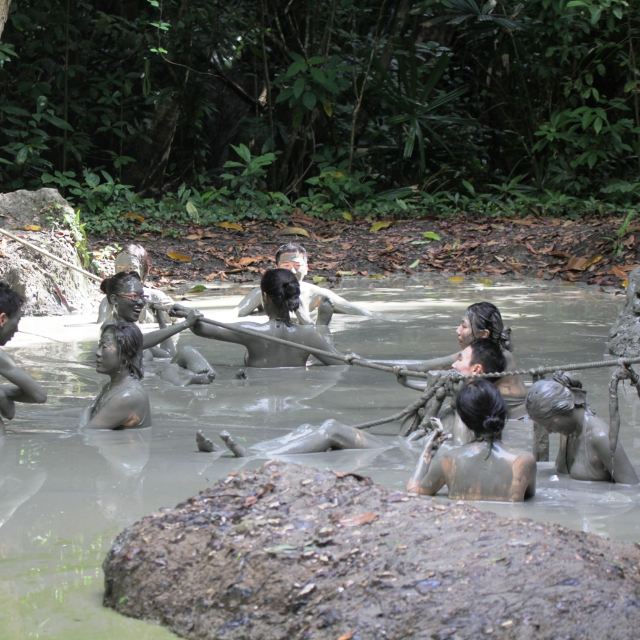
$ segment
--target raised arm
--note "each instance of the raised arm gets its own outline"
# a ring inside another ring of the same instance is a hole
[[[334,312],[338,313],[371,317],[373,315],[370,311],[359,305],[351,302],[329,289],[324,288],[311,284],[306,284],[312,289],[312,301],[310,307],[313,309],[317,308],[322,302],[324,298],[328,299],[334,308]]]
[[[12,359],[4,352],[0,352],[0,375],[7,379],[10,384],[0,385],[6,401],[14,402],[33,403],[44,403],[47,399],[47,394],[43,387],[28,374],[23,370],[16,366]]]
[[[240,302],[238,306],[238,316],[243,317],[247,316],[258,310],[258,309],[262,304],[262,293],[260,287],[256,287],[249,292]]]
[[[435,430],[427,437],[423,451],[420,456],[413,474],[406,487],[408,492],[426,495],[435,495],[444,485],[446,481],[441,462],[442,454],[442,449],[436,451],[439,432]],[[443,445],[444,449],[448,445]]]
[[[185,321],[180,323],[174,324],[167,327],[143,334],[143,349],[147,349],[155,346],[166,340],[170,337],[188,328],[192,328],[197,321],[202,315],[197,309],[191,309],[187,314]],[[180,314],[175,314],[179,317],[183,316]]]
[[[198,320],[191,329],[194,334],[202,337],[241,344],[245,345],[252,340],[261,338],[249,336],[221,327],[203,322]],[[255,329],[256,325],[252,323],[236,323],[241,328]]]

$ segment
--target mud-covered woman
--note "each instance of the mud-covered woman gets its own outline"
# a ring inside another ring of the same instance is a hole
[[[407,485],[407,491],[434,496],[445,484],[448,489],[448,497],[452,499],[509,501],[521,501],[535,495],[536,463],[532,454],[512,452],[501,444],[500,437],[505,424],[507,410],[502,396],[495,385],[485,380],[476,380],[465,384],[456,397],[456,411],[466,425],[475,435],[474,441],[458,446],[452,446],[446,443],[439,444],[436,432],[427,440],[413,475]]]
[[[105,384],[81,418],[80,424],[81,428],[118,429],[151,426],[151,419],[148,395],[141,382],[143,376],[142,361],[143,338],[139,328],[132,322],[119,322],[104,326],[95,354],[96,358],[96,371],[109,376],[109,382]]]
[[[244,334],[233,330],[216,326],[197,320],[192,328],[193,333],[199,336],[243,345],[247,350],[244,364],[249,367],[262,367],[266,368],[306,366],[311,352],[263,339],[261,335],[283,339],[308,347],[332,353],[338,353],[323,335],[312,325],[300,325],[292,323],[291,314],[300,306],[300,287],[297,279],[291,271],[284,269],[272,269],[266,271],[261,280],[262,305],[269,318],[268,323],[241,322],[229,326],[250,330],[258,335]],[[321,363],[326,365],[343,364],[341,360],[325,355],[313,354]]]

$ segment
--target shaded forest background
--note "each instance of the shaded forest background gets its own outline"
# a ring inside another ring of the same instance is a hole
[[[640,12],[636,0],[544,0],[476,2],[472,0],[260,0],[225,2],[214,0],[12,0],[0,47],[0,190],[56,186],[80,211],[89,231],[160,230],[171,224],[208,224],[226,220],[279,219],[294,210],[325,219],[342,219],[445,216],[461,211],[477,216],[547,214],[567,216],[619,212],[627,223],[637,215],[640,190],[640,76],[636,62],[640,36]]]

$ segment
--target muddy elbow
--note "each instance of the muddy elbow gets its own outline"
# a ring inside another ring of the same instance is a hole
[[[46,391],[42,390],[39,391],[33,394],[33,402],[36,403],[41,404],[46,403],[46,402],[48,398]]]

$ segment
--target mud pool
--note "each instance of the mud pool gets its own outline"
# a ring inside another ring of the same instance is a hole
[[[303,423],[318,424],[331,416],[349,425],[394,413],[416,398],[414,391],[400,387],[391,374],[354,367],[312,367],[305,370],[248,370],[248,380],[235,379],[245,350],[237,345],[201,340],[188,333],[180,339],[197,346],[216,366],[218,377],[210,386],[178,388],[162,381],[149,366],[145,383],[151,394],[153,428],[139,431],[84,434],[77,431],[79,414],[106,379],[93,369],[92,354],[99,330],[92,315],[51,318],[24,318],[20,327],[25,333],[16,336],[6,350],[48,388],[49,402],[45,405],[20,405],[0,446],[0,636],[9,640],[27,638],[144,640],[176,637],[159,627],[120,616],[101,607],[103,579],[100,565],[117,532],[139,517],[184,499],[234,470],[263,463],[259,457],[236,459],[196,452],[195,431],[200,428],[210,437],[227,428],[245,447],[282,434]],[[339,293],[377,313],[375,319],[335,316],[332,325],[336,348],[372,358],[414,359],[452,353],[456,348],[454,330],[467,304],[486,299],[498,305],[510,327],[520,368],[600,360],[604,357],[606,336],[624,298],[582,286],[531,281],[491,282],[435,280],[431,281],[394,280],[345,282]],[[526,504],[475,503],[478,507],[508,516],[534,518],[626,541],[640,541],[640,493],[637,488],[558,479],[551,462],[539,464],[537,496]],[[290,461],[366,474],[388,487],[402,488],[414,465],[414,454],[396,445],[393,424],[373,430],[388,435],[389,449],[289,456]],[[640,466],[640,400],[626,389],[621,401],[621,440],[637,470]],[[246,288],[224,288],[188,302],[221,321],[236,321],[234,308]],[[580,372],[592,406],[601,416],[608,416],[608,368]],[[530,448],[531,429],[525,422],[511,421],[504,437],[513,447]],[[558,443],[552,435],[552,461]]]

